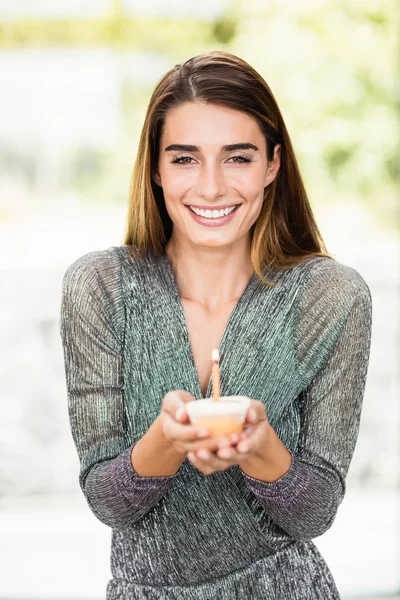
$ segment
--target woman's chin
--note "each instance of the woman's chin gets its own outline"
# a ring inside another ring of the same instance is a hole
[[[188,232],[188,237],[193,245],[207,247],[220,247],[232,245],[236,241],[236,237],[235,232],[229,232],[217,231],[215,227],[210,231],[206,231],[198,232],[193,231]]]
[[[219,248],[231,246],[235,240],[233,240],[226,238],[212,237],[214,238],[202,238],[204,239],[197,238],[192,240],[194,246],[205,248]]]

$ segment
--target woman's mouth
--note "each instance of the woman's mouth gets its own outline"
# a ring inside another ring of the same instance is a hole
[[[239,203],[238,205],[234,205],[220,209],[200,209],[192,205],[186,206],[194,219],[197,223],[207,226],[220,226],[225,224],[230,221],[240,205]]]

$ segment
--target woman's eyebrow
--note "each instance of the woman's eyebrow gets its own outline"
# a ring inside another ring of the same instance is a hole
[[[251,149],[257,151],[259,151],[258,147],[251,143],[238,143],[236,144],[232,144],[223,146],[220,150],[225,151],[246,150]],[[200,151],[200,147],[193,145],[172,144],[165,148],[165,152],[174,151],[179,151],[196,152]]]

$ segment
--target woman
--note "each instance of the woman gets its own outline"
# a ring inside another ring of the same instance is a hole
[[[149,103],[133,175],[125,245],[86,254],[71,265],[64,276],[60,326],[64,351],[71,429],[80,460],[80,484],[92,512],[112,530],[111,568],[113,577],[107,587],[107,599],[269,599],[339,599],[331,573],[311,540],[330,528],[345,491],[345,479],[356,443],[370,346],[371,294],[360,274],[328,257],[309,205],[288,134],[273,95],[260,75],[241,59],[224,52],[210,52],[173,67],[159,82]],[[251,401],[243,434],[214,437],[189,423],[185,403],[211,394],[211,350],[218,347],[221,355],[221,395],[246,395]]]

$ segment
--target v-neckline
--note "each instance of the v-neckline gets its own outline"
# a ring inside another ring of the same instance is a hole
[[[185,349],[186,356],[189,360],[193,378],[199,397],[203,399],[200,380],[196,365],[185,312],[171,264],[166,254],[159,257],[163,272],[169,281],[173,297],[174,297],[177,310],[177,320],[184,337],[186,346]],[[254,271],[249,281],[242,294],[233,308],[227,321],[220,340],[219,349],[221,358],[224,359],[225,340],[240,312],[241,308],[254,289],[259,280],[258,274]],[[212,374],[209,379],[205,397],[210,397],[212,390]],[[226,365],[227,360],[225,359],[222,366]]]

